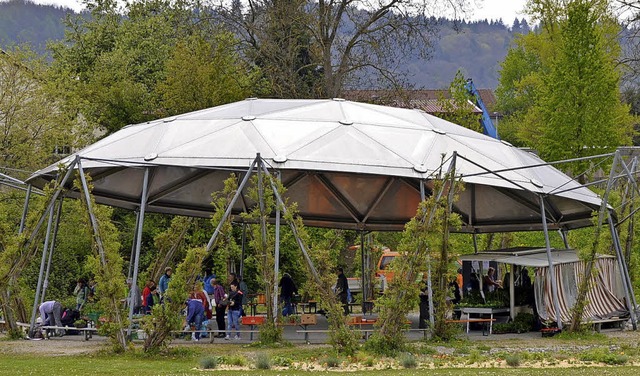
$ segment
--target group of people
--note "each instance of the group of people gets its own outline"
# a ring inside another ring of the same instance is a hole
[[[185,303],[186,318],[184,323],[193,329],[192,339],[196,341],[200,340],[203,323],[213,318],[215,312],[217,328],[219,332],[215,337],[230,339],[233,329],[237,330],[234,339],[240,339],[240,317],[244,314],[243,307],[247,302],[248,289],[242,278],[234,273],[229,274],[227,287],[223,286],[216,275],[207,269],[205,277],[196,282]],[[172,268],[166,267],[165,272],[159,280],[157,286],[154,281],[148,279],[142,292],[128,279],[129,293],[126,304],[133,304],[135,314],[151,314],[154,306],[162,303],[165,295],[169,289],[169,283],[172,276]],[[225,315],[227,319],[225,333]]]

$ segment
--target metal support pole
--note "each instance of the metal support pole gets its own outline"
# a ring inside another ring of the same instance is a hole
[[[477,239],[477,235],[475,232],[472,234],[472,238],[474,250],[474,254],[478,254],[478,246]]]
[[[241,252],[240,269],[239,271],[244,281],[244,264],[246,245],[246,224],[242,222],[242,238],[241,243],[242,241],[241,248]]]
[[[277,323],[278,312],[279,290],[278,280],[279,272],[280,246],[280,226],[281,218],[280,205],[276,203],[275,233],[275,246],[274,269],[274,295],[273,299],[274,319],[274,323],[278,324]],[[280,172],[277,175],[278,180],[280,180]],[[289,307],[286,307],[288,312]]]
[[[510,264],[510,268],[509,285],[510,307],[510,315],[512,322],[515,318],[515,289],[514,282],[515,266],[514,264]]]
[[[32,185],[30,183],[27,187],[27,188],[24,205],[23,208],[23,212],[22,214],[18,233],[21,234],[24,230],[26,222],[26,217],[27,217],[30,198],[31,193],[32,189]]]
[[[214,232],[207,245],[206,251],[209,252],[215,243],[216,240],[222,226],[229,216],[237,199],[238,199],[259,159],[259,153],[258,156],[252,163],[247,172],[247,173],[241,182],[236,192],[228,206],[223,216],[217,226]]]
[[[570,249],[568,241],[568,231],[565,229],[559,229],[558,231],[563,241],[565,248],[566,249]]]
[[[38,280],[37,284],[35,297],[32,309],[32,313],[31,317],[30,326],[29,336],[32,337],[35,324],[36,314],[40,297],[40,293],[42,288],[44,271],[45,269],[45,263],[47,259],[48,247],[49,240],[50,236],[54,213],[54,206],[51,206],[49,212],[49,216],[47,224],[47,228],[45,238],[42,254]]]
[[[636,303],[634,293],[633,295],[633,290],[629,276],[627,266],[624,259],[619,237],[612,219],[610,212],[608,212],[608,217],[609,225],[613,241],[615,252],[616,250],[616,256],[622,277],[626,303],[629,310],[634,331],[637,330]]]
[[[362,303],[362,314],[366,313],[367,289],[366,278],[366,274],[368,270],[366,263],[365,251],[364,244],[364,231],[360,231],[360,242],[361,264],[361,281]]]
[[[322,282],[318,273],[309,255],[306,247],[299,235],[297,229],[293,223],[289,223],[289,225],[292,230],[293,235],[301,250],[313,277],[317,285],[320,286]],[[281,207],[284,214],[287,215],[287,209],[282,198],[275,185],[272,180],[270,182],[271,186],[278,203]],[[261,164],[263,171],[268,174],[268,171],[265,165]]]
[[[426,259],[427,267],[427,288],[429,317],[431,328],[434,328],[435,324],[434,310],[433,301],[432,280],[431,275],[431,267],[430,258],[427,253],[427,261]],[[425,184],[421,183],[420,188],[421,202],[424,202],[426,199],[426,195],[424,185]]]
[[[91,223],[94,234],[94,239],[95,239],[101,261],[101,265],[106,265],[106,258],[103,244],[98,229],[98,222],[93,211],[90,194],[87,182],[84,173],[80,159],[78,156],[77,161],[78,170],[81,182]]]
[[[136,217],[133,240],[132,243],[128,270],[127,279],[132,278],[133,263],[135,262],[135,256],[136,242],[138,231],[138,224],[140,220],[140,211],[136,209],[135,213]]]
[[[45,296],[47,288],[48,288],[50,271],[52,261],[52,257],[57,237],[61,215],[63,202],[62,196],[58,201],[59,201],[56,212],[55,221],[52,239],[50,243],[47,267],[43,286],[42,295],[40,299],[40,305],[45,301]]]
[[[552,288],[552,292],[554,305],[556,313],[556,320],[558,328],[562,330],[562,323],[559,300],[557,282],[556,283],[555,273],[551,253],[551,248],[548,230],[544,200],[544,198],[540,195],[539,197],[543,228],[545,239],[547,259],[548,259],[550,280]]]
[[[137,223],[137,227],[135,243],[135,258],[131,288],[128,295],[129,301],[129,316],[128,314],[129,326],[127,332],[127,336],[131,339],[131,334],[133,322],[134,306],[134,300],[133,293],[137,286],[139,264],[142,236],[142,229],[148,197],[149,173],[149,168],[145,168],[144,173],[140,208],[139,209],[139,215]]]

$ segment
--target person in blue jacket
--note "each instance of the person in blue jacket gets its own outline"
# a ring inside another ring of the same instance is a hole
[[[195,341],[199,341],[200,337],[200,330],[202,323],[204,315],[204,306],[200,299],[190,299],[185,302],[187,309],[187,313],[186,322],[188,326],[194,326],[195,333],[192,334],[192,339]]]
[[[166,267],[165,270],[165,274],[163,274],[159,281],[158,285],[158,289],[161,296],[165,294],[168,288],[169,283],[172,273],[172,268],[170,267]]]

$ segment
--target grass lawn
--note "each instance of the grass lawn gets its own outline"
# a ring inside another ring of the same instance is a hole
[[[259,370],[253,369],[249,371],[225,370],[199,370],[199,357],[176,357],[158,356],[158,358],[137,356],[100,355],[92,356],[66,356],[46,357],[0,354],[0,375],[62,375],[66,376],[75,375],[196,375],[209,374],[216,375],[220,374],[247,375],[310,375],[309,371],[299,370]],[[365,375],[369,376],[386,375],[445,375],[577,375],[585,376],[594,375],[628,375],[637,374],[638,368],[624,366],[620,367],[551,368],[538,369],[524,368],[499,368],[480,369],[476,368],[419,370],[411,369],[367,370],[344,373],[356,376]],[[312,374],[335,374],[340,372],[330,370],[318,370]]]

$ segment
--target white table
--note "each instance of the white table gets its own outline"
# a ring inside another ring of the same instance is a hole
[[[494,317],[494,314],[501,313],[506,313],[510,312],[510,308],[497,308],[475,307],[464,307],[460,309],[463,314],[467,314],[469,319],[472,319],[471,314],[477,314],[479,319],[483,315],[489,315],[491,320],[489,324],[489,334],[493,333],[492,332],[492,326]],[[467,322],[467,334],[469,331],[469,322]]]

